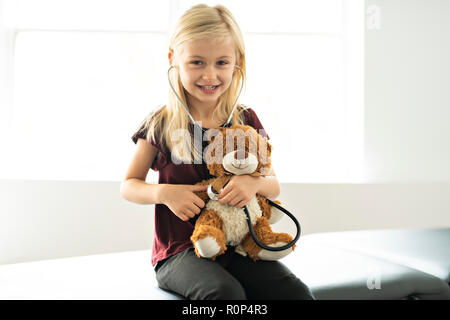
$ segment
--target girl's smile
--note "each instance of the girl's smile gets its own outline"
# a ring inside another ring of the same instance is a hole
[[[219,98],[230,86],[235,68],[236,59],[235,46],[234,42],[230,35],[222,38],[204,39],[194,40],[185,42],[179,55],[179,63],[180,79],[185,90],[189,103],[190,107],[195,109],[201,114],[209,114],[215,107]]]
[[[217,92],[220,85],[214,86],[203,86],[197,85],[198,88],[204,93],[209,95],[214,94]]]

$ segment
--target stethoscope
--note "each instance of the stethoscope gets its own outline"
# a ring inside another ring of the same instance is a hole
[[[301,228],[299,223],[295,216],[285,209],[276,203],[268,199],[265,200],[271,205],[282,211],[284,213],[295,223],[297,231],[295,238],[289,243],[283,246],[277,247],[271,247],[264,244],[259,240],[254,231],[250,215],[246,206],[242,207],[246,216],[247,224],[252,237],[258,246],[264,249],[271,251],[281,251],[289,248],[293,246],[298,240],[300,236],[301,232]],[[173,65],[168,68],[168,76],[169,84],[173,92],[178,100],[185,110],[190,120],[194,125],[199,127],[202,131],[206,131],[193,119],[188,109],[181,99],[172,85],[170,78],[170,70],[176,66]],[[235,101],[231,112],[226,122],[222,127],[229,127],[231,123],[232,116],[237,105],[238,100],[241,94],[244,84],[244,77],[242,69],[237,65],[234,66],[241,72],[241,84],[239,93]],[[208,193],[209,197],[213,200],[217,200],[218,193],[216,193],[210,184],[208,188]]]

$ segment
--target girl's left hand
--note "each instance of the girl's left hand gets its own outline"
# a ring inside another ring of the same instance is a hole
[[[241,208],[244,206],[255,196],[259,189],[259,179],[262,177],[255,177],[250,175],[244,174],[246,175],[237,175],[233,176],[223,189],[218,196],[219,203],[223,204],[227,203],[232,206],[235,206]]]

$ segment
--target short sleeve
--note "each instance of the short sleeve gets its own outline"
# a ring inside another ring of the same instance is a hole
[[[132,136],[131,138],[134,143],[136,144],[139,138],[146,139],[147,139],[147,133],[146,120],[148,119],[145,119],[141,124],[138,129]]]
[[[159,134],[155,134],[155,142],[151,136],[147,137],[149,125],[152,120],[151,118],[153,114],[153,112],[145,118],[141,123],[138,128],[135,132],[131,137],[132,141],[136,144],[139,138],[145,139],[150,144],[156,148],[158,152],[151,166],[154,171],[159,171],[168,164],[168,159],[170,159],[170,155],[168,155],[167,148],[162,148],[159,142],[158,135]]]
[[[158,105],[158,107],[150,112],[147,116],[141,123],[138,128],[134,133],[131,138],[134,143],[136,144],[139,138],[141,138],[147,140],[153,145],[155,145],[155,147],[160,147],[149,138],[148,140],[147,137],[148,129],[153,117],[156,113],[160,112],[164,106],[162,105]]]
[[[244,111],[245,119],[245,124],[251,126],[256,129],[258,133],[265,137],[269,140],[270,138],[266,132],[258,117],[253,109],[247,107]]]

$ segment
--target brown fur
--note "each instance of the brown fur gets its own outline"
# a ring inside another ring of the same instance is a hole
[[[210,199],[207,193],[207,191],[195,191],[194,194],[195,194],[201,198],[205,203],[206,204],[209,200]],[[197,185],[208,185],[212,182],[216,180],[216,178],[214,178],[210,179],[204,180],[198,183],[195,184]]]
[[[221,218],[217,213],[215,210],[207,209],[205,209],[202,214],[201,214],[197,220],[197,223],[201,225],[208,225],[217,228],[221,229],[223,223]]]
[[[253,228],[256,236],[262,243],[266,245],[270,245],[278,242],[283,242],[288,243],[293,240],[292,236],[286,233],[274,233],[271,228],[268,220],[261,216],[257,221]],[[244,238],[242,245],[244,249],[254,261],[259,260],[258,254],[263,248],[259,247],[253,239],[250,233]],[[295,245],[291,248],[294,249]]]
[[[232,176],[233,175],[227,175],[220,177],[215,180],[212,186],[216,192],[220,192],[220,191],[230,180]]]
[[[207,209],[202,212],[196,223],[196,226],[193,235],[191,236],[191,240],[194,244],[197,240],[203,239],[209,236],[215,239],[220,248],[220,250],[218,254],[211,258],[213,261],[219,255],[223,254],[227,250],[226,243],[225,235],[222,229],[222,220],[214,210],[209,210]],[[196,247],[195,250],[196,254],[200,257],[200,255]]]
[[[268,203],[266,198],[258,194],[256,196],[260,207],[262,211],[262,216],[267,217],[265,218],[270,219],[271,217],[271,208],[272,208],[269,203]]]
[[[259,148],[264,145],[267,149],[267,155],[260,154],[258,158],[259,162],[257,169],[254,171],[259,173],[264,172],[265,169],[269,169],[271,165],[270,159],[272,148],[271,144],[264,138],[253,128],[247,125],[234,125],[229,128],[219,128],[222,135],[223,141],[219,141],[215,142],[215,139],[219,136],[217,135],[211,138],[211,143],[217,143],[222,145],[223,151],[223,155],[225,155],[227,146],[226,135],[226,131],[232,129],[237,130],[241,130],[244,132],[251,130],[250,135],[252,141],[256,141],[257,145],[257,152],[259,153]],[[227,173],[223,167],[220,163],[212,163],[206,165],[212,175],[219,177],[226,175]],[[247,136],[245,139],[245,146],[250,149],[250,140]],[[234,137],[234,143],[236,147],[239,134]],[[214,155],[214,150],[211,154]]]
[[[223,147],[223,155],[226,155],[226,144],[232,142],[227,140],[226,131],[232,129],[241,129],[244,133],[237,131],[233,138],[235,150],[237,145],[238,138],[245,134],[245,146],[248,152],[254,152],[254,144],[250,145],[250,141],[257,144],[256,148],[258,163],[256,170],[249,175],[258,176],[263,176],[270,172],[271,163],[270,158],[272,148],[270,143],[257,132],[254,128],[244,125],[234,125],[229,128],[217,128],[221,134],[207,139],[214,143],[214,148],[212,149],[211,156],[215,156],[215,151]],[[215,256],[210,259],[214,260],[219,255],[226,251],[226,238],[222,228],[223,222],[215,210],[203,209],[196,223],[194,231],[191,239],[193,243],[199,240],[209,236],[215,239],[220,247],[220,252]],[[266,198],[257,194],[257,199],[263,215],[259,218],[254,226],[255,233],[260,241],[267,245],[273,244],[279,242],[292,242],[292,237],[286,233],[274,233],[270,226],[269,220],[271,216],[272,206],[268,203]],[[203,181],[197,184],[206,185],[213,183],[214,191],[219,192],[228,183],[232,175],[224,169],[222,163],[216,163],[210,159],[208,153],[206,153],[207,167],[209,171],[215,178]],[[244,249],[253,260],[258,260],[258,254],[261,250],[248,232],[241,244]],[[195,193],[206,203],[210,200],[206,191]],[[266,147],[267,155],[260,153],[260,146]],[[222,141],[215,141],[222,136]],[[195,249],[197,255],[200,257],[199,252]],[[249,129],[249,136],[246,135]],[[280,204],[282,204],[278,201],[273,201]]]

